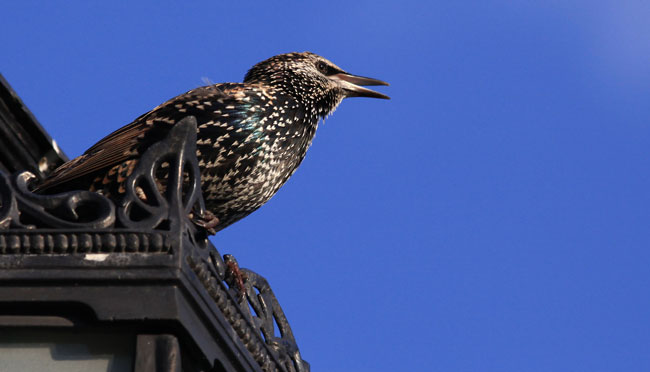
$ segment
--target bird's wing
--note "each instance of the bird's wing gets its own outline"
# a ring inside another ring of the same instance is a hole
[[[34,191],[42,191],[54,188],[106,169],[130,159],[135,158],[153,143],[163,138],[173,124],[185,117],[191,115],[198,116],[207,114],[203,108],[199,109],[196,104],[188,106],[187,102],[202,102],[209,101],[221,105],[227,103],[229,96],[218,86],[210,86],[195,89],[168,101],[139,117],[131,123],[110,134],[91,147],[82,155],[64,164],[58,168],[42,183],[36,187]]]
[[[82,155],[64,164],[58,168],[42,183],[37,186],[35,191],[41,191],[56,187],[106,168],[124,161],[136,154],[135,150],[138,145],[138,138],[145,133],[150,125],[143,121],[136,121],[114,133],[106,137]]]

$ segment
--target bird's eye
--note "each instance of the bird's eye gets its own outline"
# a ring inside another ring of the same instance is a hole
[[[319,62],[317,65],[318,70],[324,73],[328,72],[327,71],[327,65],[323,62]]]

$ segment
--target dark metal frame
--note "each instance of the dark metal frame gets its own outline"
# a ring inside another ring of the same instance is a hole
[[[42,179],[49,171],[69,160],[38,122],[30,111],[0,73],[0,171],[11,173],[22,170],[28,170]]]
[[[196,120],[188,116],[173,127],[166,138],[146,151],[128,181],[126,196],[117,204],[101,195],[87,191],[75,191],[45,196],[32,193],[29,184],[38,177],[24,170],[11,176],[0,172],[0,328],[12,326],[29,327],[90,327],[94,329],[124,329],[137,335],[135,372],[193,370],[202,371],[309,371],[309,364],[302,359],[288,322],[267,281],[262,276],[242,268],[244,282],[235,273],[238,263],[228,254],[224,260],[207,238],[206,231],[192,223],[187,215],[204,213],[196,151]],[[163,163],[170,167],[165,190],[160,192],[158,173]]]

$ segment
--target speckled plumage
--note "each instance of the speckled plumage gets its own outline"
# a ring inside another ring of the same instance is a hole
[[[310,52],[278,55],[259,63],[248,72],[243,83],[226,83],[197,88],[171,99],[106,137],[89,149],[82,155],[61,166],[36,189],[42,192],[57,192],[68,189],[85,188],[115,197],[124,192],[124,182],[133,170],[140,156],[150,145],[163,138],[173,124],[191,114],[198,122],[197,148],[205,205],[219,220],[216,230],[220,230],[251,213],[269,200],[294,172],[303,159],[312,141],[320,120],[333,112],[343,98],[353,96],[389,98],[359,85],[388,85],[378,80],[351,75],[325,59]]]

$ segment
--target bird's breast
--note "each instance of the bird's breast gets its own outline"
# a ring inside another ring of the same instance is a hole
[[[304,158],[314,136],[318,122],[302,115],[305,111],[285,99],[286,104],[268,105],[264,111],[259,108],[253,111],[258,114],[244,117],[236,123],[231,122],[219,131],[200,130],[197,153],[201,170],[204,195],[211,210],[228,214],[228,211],[253,211],[270,199],[295,171]],[[283,107],[278,110],[273,107]]]

